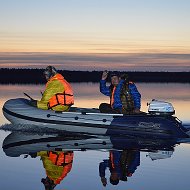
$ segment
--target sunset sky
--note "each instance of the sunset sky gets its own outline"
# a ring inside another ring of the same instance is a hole
[[[52,64],[61,69],[88,70],[101,70],[106,69],[154,71],[160,71],[164,70],[171,71],[190,71],[190,0],[30,0],[0,0],[0,67],[43,67],[48,64]]]

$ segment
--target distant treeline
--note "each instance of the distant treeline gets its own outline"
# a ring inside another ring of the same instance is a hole
[[[39,84],[44,83],[46,82],[43,75],[43,69],[15,69],[1,68],[0,71],[0,83],[3,84],[9,84],[7,83],[16,84]],[[127,72],[131,81],[138,82],[173,82],[186,83],[190,83],[190,72]],[[101,79],[102,72],[98,71],[77,71],[59,70],[58,72],[62,74],[65,78],[67,80],[70,82],[97,82]]]

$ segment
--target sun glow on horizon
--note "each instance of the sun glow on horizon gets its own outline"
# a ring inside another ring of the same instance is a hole
[[[33,67],[44,63],[41,58],[40,62],[28,61],[26,63],[8,62],[14,53],[43,53],[50,54],[54,53],[61,54],[81,54],[85,60],[80,69],[89,68],[103,69],[113,65],[109,65],[97,55],[96,61],[86,60],[91,57],[85,54],[107,54],[110,58],[114,54],[124,54],[128,58],[124,61],[120,61],[121,56],[117,56],[118,58],[115,62],[120,69],[127,67],[131,70],[135,69],[162,70],[165,63],[165,70],[171,69],[176,71],[181,70],[190,70],[190,58],[184,54],[190,55],[190,27],[189,23],[190,11],[190,1],[184,0],[176,0],[168,1],[162,0],[156,1],[144,0],[146,1],[136,0],[132,1],[128,0],[109,0],[93,1],[85,0],[78,2],[74,0],[70,1],[34,0],[29,2],[24,0],[15,1],[13,0],[6,1],[0,0],[1,4],[0,11],[0,53],[6,53],[7,61],[0,59],[0,66],[17,66],[22,67],[26,65]],[[182,54],[182,59],[177,58],[164,60],[164,58],[152,59],[151,54],[158,54],[158,56],[166,54]],[[78,69],[81,64],[80,59],[77,65],[73,64],[73,60],[70,60],[70,65],[63,59],[61,63],[55,57],[55,64],[64,64],[69,67],[73,65]],[[151,58],[141,60],[140,54],[149,54]],[[76,63],[76,56],[74,56],[74,62]],[[138,56],[134,59],[134,53]],[[44,58],[46,63],[48,58]],[[130,54],[133,54],[132,60]]]
[[[109,70],[132,71],[171,71],[176,72],[185,71],[190,72],[190,54],[183,54],[175,53],[177,54],[159,53],[58,53],[22,52],[0,52],[0,68],[43,68],[49,65],[54,65],[57,69],[72,70],[86,70],[90,71],[95,70]]]
[[[34,52],[65,53],[190,53],[190,41],[183,39],[184,40],[176,39],[151,39],[143,37],[137,37],[135,40],[133,36],[126,38],[125,36],[121,37],[115,36],[105,37],[101,37],[96,35],[88,36],[84,37],[83,35],[75,37],[74,35],[66,35],[62,34],[58,35],[56,32],[49,35],[37,34],[25,35],[27,34],[19,35],[15,35],[15,33],[8,34],[4,36],[0,36],[0,52]]]

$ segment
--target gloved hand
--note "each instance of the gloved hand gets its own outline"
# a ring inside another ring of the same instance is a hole
[[[37,107],[37,100],[30,100],[29,104],[34,107]]]
[[[32,157],[30,158],[36,158],[37,157],[37,153],[36,152],[34,153],[30,153],[28,154]]]

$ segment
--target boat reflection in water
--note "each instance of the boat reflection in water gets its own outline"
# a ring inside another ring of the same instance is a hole
[[[46,190],[54,189],[57,185],[61,183],[71,170],[74,158],[74,151],[102,150],[106,150],[108,154],[106,158],[99,163],[99,176],[103,186],[106,186],[108,182],[105,170],[109,168],[110,173],[109,180],[112,185],[117,185],[121,181],[127,181],[128,178],[133,176],[135,172],[140,165],[140,151],[146,151],[153,160],[156,160],[156,153],[159,159],[162,151],[171,155],[177,142],[173,139],[151,139],[135,136],[97,136],[77,135],[66,134],[62,135],[54,134],[35,134],[17,131],[10,134],[4,139],[3,145],[3,149],[6,155],[10,157],[17,157],[24,155],[25,158],[30,157],[35,158],[40,157],[46,172],[46,176],[40,180],[42,181]]]

